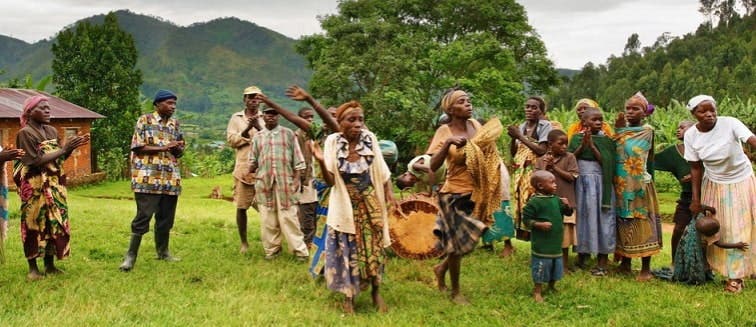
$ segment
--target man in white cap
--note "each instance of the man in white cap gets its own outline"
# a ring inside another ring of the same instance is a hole
[[[263,93],[257,86],[248,86],[243,92],[244,110],[235,113],[231,116],[227,128],[227,142],[236,152],[233,175],[234,179],[234,203],[236,207],[236,220],[241,243],[240,248],[240,253],[244,254],[248,251],[247,232],[247,211],[250,206],[257,208],[254,202],[255,194],[254,186],[255,182],[254,175],[249,172],[249,156],[251,140],[255,133],[261,130],[264,123],[259,112],[261,100],[256,96]]]

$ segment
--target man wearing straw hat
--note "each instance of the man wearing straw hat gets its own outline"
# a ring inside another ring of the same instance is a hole
[[[244,110],[234,113],[230,119],[227,128],[227,142],[236,152],[233,174],[234,180],[234,203],[236,207],[236,221],[241,243],[240,248],[240,253],[244,254],[248,251],[247,232],[247,211],[250,206],[257,208],[254,202],[255,193],[254,186],[255,182],[254,175],[249,172],[249,156],[251,140],[254,135],[262,129],[263,122],[259,110],[261,101],[256,95],[264,93],[256,86],[248,86],[243,92]]]

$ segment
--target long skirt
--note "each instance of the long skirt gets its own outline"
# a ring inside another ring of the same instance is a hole
[[[602,208],[602,195],[603,190],[601,165],[596,161],[578,160],[578,168],[580,173],[575,183],[576,187],[577,241],[577,252],[587,254],[609,254],[615,252],[616,242],[616,220],[614,208],[616,201],[615,197],[611,197],[611,206],[607,208]]]
[[[346,185],[351,201],[355,223],[355,234],[340,232],[332,228],[328,228],[325,255],[325,275],[327,287],[333,291],[345,294],[348,298],[357,296],[362,289],[366,289],[370,284],[371,279],[380,283],[385,259],[382,243],[383,235],[381,211],[377,197],[371,185],[362,191],[358,191],[356,185],[348,183]]]
[[[436,226],[433,232],[439,239],[446,254],[464,255],[473,251],[480,237],[488,228],[486,224],[472,216],[472,212],[475,204],[471,199],[471,194],[441,193],[439,197],[440,211],[436,221]]]
[[[503,200],[498,210],[493,213],[494,220],[494,224],[483,234],[482,239],[484,243],[491,243],[495,241],[507,240],[515,236],[514,226],[509,200]]]
[[[707,246],[707,259],[712,269],[730,279],[742,279],[756,273],[756,226],[756,177],[752,176],[741,182],[730,184],[722,184],[714,182],[705,177],[703,179],[701,200],[702,204],[714,207],[716,211],[714,217],[720,224],[719,236],[720,242],[727,243],[746,242],[751,246],[745,251],[734,249],[723,249],[713,245]]]
[[[617,218],[617,244],[615,253],[626,258],[639,258],[651,256],[660,252],[662,246],[661,229],[661,222],[658,213],[658,202],[656,199],[656,193],[653,182],[643,184],[645,196],[649,197],[647,203],[651,204],[647,209],[647,216],[638,218]]]

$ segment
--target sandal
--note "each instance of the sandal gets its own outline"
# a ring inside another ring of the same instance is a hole
[[[729,280],[726,285],[725,287],[725,291],[734,294],[741,293],[743,289],[743,282],[738,280]]]
[[[590,271],[591,275],[600,277],[607,276],[608,272],[605,268],[596,267]]]

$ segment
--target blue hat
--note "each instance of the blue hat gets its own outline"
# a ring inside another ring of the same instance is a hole
[[[171,91],[169,90],[162,89],[158,90],[154,98],[153,105],[155,105],[159,103],[168,99],[172,99],[177,100],[177,96]]]

